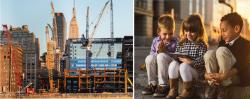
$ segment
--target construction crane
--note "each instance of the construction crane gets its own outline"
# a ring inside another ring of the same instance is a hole
[[[104,13],[108,6],[109,1],[107,1],[104,6],[100,13],[96,23],[94,26],[93,30],[89,36],[89,32],[88,27],[89,29],[88,21],[89,9],[88,7],[87,11],[86,20],[87,18],[86,33],[87,43],[86,48],[86,67],[87,69],[91,68],[91,58],[92,54],[91,50],[93,39],[93,37],[97,28]],[[82,42],[85,43],[86,43],[86,42]]]
[[[87,72],[88,70],[91,66],[91,59],[92,53],[89,48],[86,48],[86,68]],[[86,38],[88,41],[89,37],[89,7],[87,7],[86,20]],[[84,38],[84,36],[81,37]],[[87,41],[86,44],[88,43]]]
[[[114,37],[113,24],[113,4],[112,0],[110,0],[110,10],[111,12],[110,19],[111,17],[110,21],[111,19],[110,23],[111,21],[110,25],[110,29],[111,33],[110,38],[113,39]],[[108,53],[107,54],[109,58],[109,66],[111,66],[111,59],[114,58],[114,42],[111,42],[111,44],[109,44],[108,49]]]
[[[50,88],[50,92],[54,92],[56,91],[54,87],[54,84],[53,75],[54,77],[53,70],[56,66],[57,67],[60,69],[60,59],[62,56],[61,51],[58,45],[57,26],[57,19],[56,19],[54,7],[53,2],[51,2],[51,11],[53,12],[51,12],[53,19],[53,27],[50,26],[52,25],[46,24],[49,26],[46,26],[46,36],[47,50],[46,63],[48,70],[49,82]],[[52,33],[52,38],[50,38],[49,33],[49,27]],[[59,79],[58,81],[58,88],[59,86]]]
[[[87,7],[87,11],[86,18],[87,22],[86,20],[86,40],[84,40],[84,36],[82,36],[82,40],[81,38],[83,46],[86,48],[86,70],[90,72],[92,72],[88,70],[92,69],[91,66],[91,60],[92,54],[91,50],[93,39],[94,34],[97,28],[104,13],[108,6],[109,1],[107,1],[104,6],[99,15],[95,25],[94,26],[93,30],[89,36],[89,7]],[[92,89],[93,85],[90,90],[91,93]],[[92,76],[91,79],[93,79]]]
[[[105,11],[108,6],[109,1],[107,1],[104,6],[104,7],[99,15],[98,19],[95,25],[94,26],[93,30],[90,35],[88,39],[88,42],[87,47],[90,49],[92,47],[93,37],[95,33],[95,31],[96,31],[102,17]]]
[[[56,20],[54,6],[52,1],[51,4],[51,8],[52,12],[51,12],[53,19],[53,40],[57,42],[54,43],[56,43],[56,47],[55,45],[56,49],[58,47],[58,43],[57,30],[57,21]]]
[[[54,85],[53,74],[54,64],[55,66],[54,61],[54,53],[55,45],[55,41],[51,40],[50,36],[49,35],[49,30],[47,25],[46,27],[46,32],[45,30],[46,34],[47,51],[46,60],[46,64],[48,71],[49,80],[50,88],[50,92],[54,92],[54,86],[53,83]]]

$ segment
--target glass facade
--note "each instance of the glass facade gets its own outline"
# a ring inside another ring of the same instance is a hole
[[[105,41],[105,39],[98,39],[93,41],[91,49],[92,54],[91,61],[91,66],[90,68],[102,69],[107,68],[105,69],[116,68],[121,68],[122,61],[121,57],[122,47],[122,40],[118,41],[115,40],[114,44],[113,49],[114,56],[110,58],[109,57],[107,53],[108,53],[109,42]],[[79,40],[74,39],[70,41],[67,41],[66,50],[67,48],[66,53],[68,54],[69,58],[68,57],[69,65],[70,66],[66,66],[66,69],[74,70],[78,69],[82,69],[82,70],[86,69],[86,47],[83,47]]]

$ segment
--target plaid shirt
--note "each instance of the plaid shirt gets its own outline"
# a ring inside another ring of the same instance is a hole
[[[159,36],[154,38],[152,43],[151,48],[150,54],[153,55],[157,55],[158,46],[161,41],[160,37]],[[175,53],[177,42],[178,42],[177,38],[173,38],[170,42],[171,43],[166,44],[165,46],[168,52],[165,53],[171,52],[173,53],[174,51]]]
[[[200,77],[204,78],[205,68],[205,63],[203,57],[206,51],[207,51],[207,47],[205,43],[204,42],[200,42],[196,43],[191,41],[187,41],[183,43],[181,47],[178,42],[176,50],[176,52],[186,53],[192,58],[193,62],[193,64],[191,66],[198,71],[199,75],[199,77]]]

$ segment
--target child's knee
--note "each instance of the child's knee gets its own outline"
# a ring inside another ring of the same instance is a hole
[[[212,56],[215,56],[215,51],[213,50],[209,50],[211,51],[207,51],[204,55],[203,58],[205,59],[203,60],[208,60],[215,57]]]
[[[159,53],[157,56],[157,61],[168,62],[170,62],[171,58],[171,57],[164,53]]]
[[[223,56],[226,54],[230,53],[230,50],[226,47],[219,47],[216,51],[216,56],[220,56],[218,57]]]
[[[169,66],[168,71],[169,77],[172,78],[177,78],[179,74],[178,75],[179,67],[179,63],[175,61],[172,61]]]
[[[183,74],[187,74],[185,73],[190,72],[189,69],[191,67],[187,64],[184,63],[180,64],[180,73]]]
[[[155,59],[153,58],[156,58],[152,55],[148,55],[145,60],[146,65],[148,63],[152,63]]]

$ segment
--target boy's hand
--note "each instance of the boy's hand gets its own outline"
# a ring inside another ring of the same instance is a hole
[[[214,73],[214,79],[218,82],[220,82],[226,79],[227,79],[227,77],[226,73]]]
[[[205,73],[204,77],[205,75],[205,80],[211,81],[210,82],[210,83],[212,86],[216,86],[220,84],[215,78],[215,74],[213,73]]]
[[[213,82],[211,83],[214,85],[219,85],[223,80],[227,79],[227,75],[224,73],[206,73],[205,75],[205,79]]]
[[[213,78],[213,74],[211,73],[205,73],[205,75],[204,75],[206,80],[207,80],[211,81]]]
[[[158,51],[156,52],[161,53],[167,52],[166,51],[165,45],[163,41],[161,41],[158,46]]]

